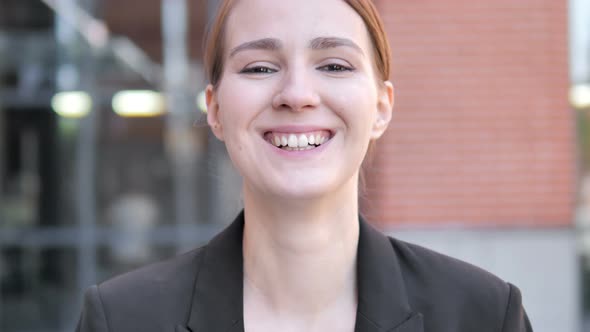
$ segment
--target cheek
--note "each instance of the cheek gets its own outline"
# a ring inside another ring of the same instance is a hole
[[[219,120],[224,131],[224,135],[226,139],[230,137],[236,133],[236,128],[240,127],[244,120],[245,111],[249,108],[243,103],[238,102],[241,101],[245,101],[239,93],[234,93],[229,96],[224,93],[220,94],[220,100],[223,101],[219,103]]]
[[[264,82],[241,79],[235,75],[228,74],[219,88],[219,94],[220,106],[220,118],[225,128],[241,128],[248,127],[260,112],[267,108],[271,103],[271,95],[272,87],[270,87]]]
[[[246,82],[230,75],[226,75],[218,88],[219,112],[219,120],[223,129],[224,142],[232,160],[236,166],[243,164],[245,160],[249,160],[252,153],[252,145],[248,143],[252,141],[252,135],[254,132],[253,123],[256,121],[259,114],[266,109],[269,104],[268,98],[264,93],[270,89],[257,87],[255,83],[250,82]]]
[[[330,99],[326,101],[332,104],[334,109],[345,123],[349,130],[358,131],[365,131],[369,129],[377,111],[377,95],[376,88],[373,88],[372,83],[365,80],[360,80],[354,84],[343,84],[336,86],[333,85],[328,88],[338,92],[330,94]]]

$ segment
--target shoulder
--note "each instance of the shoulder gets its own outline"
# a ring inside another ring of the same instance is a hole
[[[131,295],[139,292],[140,294],[153,287],[173,286],[177,287],[192,283],[194,279],[194,274],[205,249],[205,246],[179,255],[175,256],[160,262],[153,263],[115,277],[99,284],[98,286],[103,296],[107,296],[111,294],[118,296],[125,294]]]
[[[509,310],[511,306],[517,311],[522,309],[519,290],[514,286],[502,280],[493,274],[473,265],[417,245],[398,240],[393,238],[389,238],[398,258],[410,304],[414,309],[423,313],[426,320],[427,325],[435,325],[443,323],[453,324],[456,331],[469,330],[473,327],[480,331],[504,331]]]
[[[158,331],[164,329],[168,329],[171,324],[186,320],[192,297],[194,282],[205,248],[205,246],[160,262],[151,264],[113,278],[92,287],[86,293],[84,306],[80,324],[83,324],[85,312],[88,320],[96,321],[97,317],[103,320],[102,324],[107,325],[109,331],[139,330],[148,331]]]
[[[450,287],[454,286],[463,288],[468,287],[483,288],[489,291],[503,293],[508,290],[508,285],[498,277],[487,271],[471,264],[435,251],[413,244],[389,237],[389,239],[396,253],[403,271],[405,275],[412,278],[406,281],[420,282],[426,286],[433,287],[439,285]]]

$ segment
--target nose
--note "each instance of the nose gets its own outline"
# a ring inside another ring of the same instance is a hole
[[[310,74],[306,73],[305,69],[293,69],[286,73],[281,85],[273,99],[273,107],[278,110],[283,109],[294,111],[302,111],[316,108],[319,104],[320,98],[315,88]]]

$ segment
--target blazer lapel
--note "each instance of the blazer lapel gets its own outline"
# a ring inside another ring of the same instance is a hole
[[[358,305],[355,332],[423,332],[422,314],[413,312],[409,304],[402,274],[398,259],[389,239],[367,223],[360,216],[360,230],[357,259],[358,291]]]
[[[244,220],[243,210],[230,226],[210,241],[205,248],[198,268],[187,326],[177,326],[175,332],[243,332],[243,271],[242,240]],[[358,305],[355,332],[423,332],[422,315],[412,311],[408,301],[403,278],[396,254],[388,238],[368,224],[360,217],[360,228],[357,258],[358,288]]]
[[[195,332],[243,332],[243,276],[242,239],[244,218],[243,211],[236,218],[232,224],[209,242],[205,249],[202,262],[197,274],[188,324],[188,331]]]
[[[400,325],[396,327],[391,331],[393,332],[423,332],[423,322],[422,318],[423,318],[422,314],[418,313],[414,314],[407,320]]]
[[[191,332],[188,328],[182,325],[176,325],[175,330],[173,331],[178,332]]]
[[[407,320],[403,322],[399,325],[389,329],[386,327],[377,326],[377,325],[366,317],[362,315],[357,314],[355,332],[423,332],[423,323],[421,314],[417,313],[410,316]]]

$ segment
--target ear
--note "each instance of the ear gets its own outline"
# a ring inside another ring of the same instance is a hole
[[[210,83],[206,89],[206,94],[207,116],[207,121],[211,129],[214,134],[219,140],[223,141],[223,129],[219,117],[219,106],[214,88]]]
[[[384,133],[388,126],[391,120],[394,102],[394,87],[390,81],[385,81],[383,85],[379,88],[378,97],[377,114],[372,128],[371,139],[375,140],[379,138]]]

